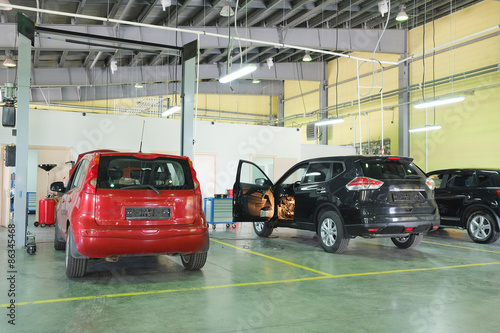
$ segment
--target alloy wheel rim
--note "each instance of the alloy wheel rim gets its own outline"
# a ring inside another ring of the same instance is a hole
[[[258,232],[262,232],[262,231],[264,228],[264,222],[255,222],[255,227]]]
[[[321,226],[321,238],[323,242],[326,246],[333,246],[336,240],[338,235],[336,223],[330,218],[326,218],[322,223]]]
[[[490,235],[492,230],[492,226],[489,220],[483,216],[482,215],[478,215],[471,220],[470,227],[470,231],[471,233],[475,238],[479,240],[483,240],[487,239]]]
[[[406,242],[409,238],[411,236],[407,236],[403,237],[396,237],[396,240],[401,243],[402,243]]]

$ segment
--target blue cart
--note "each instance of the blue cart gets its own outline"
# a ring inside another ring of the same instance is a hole
[[[236,226],[232,219],[232,198],[204,198],[204,211],[207,221],[207,223],[212,224],[212,228],[215,229],[217,224],[226,224],[226,228],[232,227],[235,228]]]

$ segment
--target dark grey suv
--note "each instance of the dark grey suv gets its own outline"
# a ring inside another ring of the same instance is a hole
[[[258,166],[248,161],[240,161],[233,190],[233,221],[254,222],[254,231],[261,237],[269,237],[275,227],[286,227],[314,231],[319,235],[320,243],[326,252],[342,252],[347,247],[350,238],[361,236],[366,238],[381,237],[390,237],[395,245],[401,248],[409,248],[417,246],[421,241],[424,233],[437,229],[440,223],[439,213],[433,197],[434,182],[430,179],[413,163],[411,158],[393,156],[361,156],[360,155],[311,159],[298,163],[285,173],[274,185]]]
[[[448,169],[429,172],[428,176],[436,182],[435,198],[441,215],[441,226],[455,227],[467,229],[469,236],[474,242],[481,243],[491,243],[496,241],[500,235],[500,170],[484,169]]]

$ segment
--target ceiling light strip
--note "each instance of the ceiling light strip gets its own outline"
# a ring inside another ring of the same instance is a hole
[[[437,99],[429,101],[422,102],[420,103],[414,104],[414,108],[419,109],[427,108],[432,107],[460,102],[464,100],[465,100],[465,96],[461,95],[459,96],[455,96],[447,98],[441,99]]]
[[[258,67],[254,64],[248,64],[248,65],[241,67],[238,69],[225,75],[219,79],[220,84],[221,83],[227,83],[239,78],[240,78],[255,71]]]
[[[329,118],[331,119],[327,119],[319,121],[315,123],[315,126],[320,126],[333,124],[345,122],[343,118]]]
[[[180,105],[176,105],[169,108],[162,113],[162,116],[165,117],[173,114],[181,110],[181,106]]]
[[[409,132],[412,133],[419,132],[423,132],[435,130],[441,129],[441,126],[439,125],[435,125],[429,126],[431,125],[425,125],[427,126],[417,128],[409,129]]]

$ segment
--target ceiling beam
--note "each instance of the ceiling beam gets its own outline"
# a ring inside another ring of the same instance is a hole
[[[83,89],[90,88],[89,83],[97,90],[107,90],[117,89],[124,92],[126,88],[111,88],[134,85],[137,81],[153,86],[166,82],[173,82],[182,80],[182,70],[180,66],[155,66],[119,67],[116,73],[112,75],[109,67],[95,67],[90,71],[91,77],[89,79],[89,71],[84,67],[38,68],[32,69],[32,94],[36,95],[36,91],[42,89]],[[244,79],[235,81],[233,85],[255,78],[268,81],[297,80],[319,81],[322,63],[276,63],[270,70],[266,64],[260,64],[255,72]],[[200,81],[217,81],[221,73],[220,66],[216,65],[200,65],[199,77]],[[0,70],[0,86],[9,81],[8,70]],[[86,63],[90,64],[94,58],[89,56]],[[234,63],[234,68],[239,67],[240,63]],[[99,93],[95,92],[95,98],[100,97]],[[120,98],[125,97],[136,96],[132,94],[128,96],[119,96]],[[80,96],[91,96],[82,93]],[[157,91],[152,89],[151,95]],[[57,96],[55,93],[50,96]],[[93,99],[86,97],[87,100]]]
[[[283,43],[293,45],[318,49],[331,50],[335,49],[349,51],[373,51],[378,38],[382,31],[378,29],[323,29],[291,28],[283,30],[272,28],[257,27],[259,28],[238,29],[239,37],[255,40],[251,42],[241,41],[242,46],[269,47],[270,45],[259,42],[273,43],[276,47],[280,47]],[[136,40],[141,37],[144,42],[173,45],[176,41],[181,46],[197,39],[197,34],[185,32],[177,33],[173,31],[142,27],[122,26],[120,30],[120,37],[125,39]],[[109,43],[110,47],[106,48],[99,46],[91,46],[83,44],[65,42],[61,36],[57,38],[39,38],[34,49],[44,51],[82,51],[86,52],[93,51],[114,52],[114,44]],[[406,52],[405,45],[406,30],[387,29],[381,41],[379,52],[400,54]],[[115,38],[113,29],[106,26],[85,26],[63,25],[58,26],[58,30],[67,31],[70,37],[72,31],[89,33],[95,35]],[[200,35],[200,48],[228,48],[228,38]],[[230,36],[237,36],[235,28],[219,27],[221,28],[209,27],[202,28],[182,27],[189,30],[224,35],[228,35],[228,29],[231,29]],[[15,24],[0,25],[0,35],[9,36],[17,33]],[[15,39],[3,38],[0,42],[0,49],[15,49]]]
[[[173,93],[177,88],[177,83],[161,83],[144,85],[144,89],[137,89],[134,87],[135,83],[118,86],[106,86],[62,87],[42,88],[32,89],[30,103],[41,103],[46,104],[70,102],[82,102],[96,100],[130,98],[131,96],[140,98],[145,97],[174,94]],[[249,80],[238,81],[231,84],[221,84],[217,82],[201,82],[198,87],[199,94],[232,94],[259,95],[275,96],[283,94],[283,85],[281,81],[263,81],[259,84],[254,84]]]

